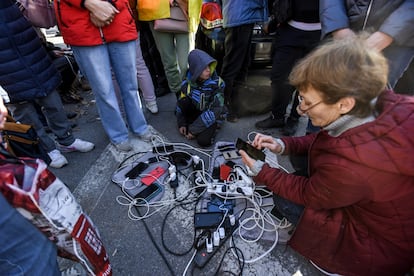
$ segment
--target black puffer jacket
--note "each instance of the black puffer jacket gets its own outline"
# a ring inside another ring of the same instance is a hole
[[[372,31],[379,31],[389,35],[393,38],[396,44],[410,47],[414,46],[414,0],[357,0],[320,0],[320,18],[322,25],[322,38],[336,30],[344,28],[350,28],[356,31],[362,30],[370,2],[372,1],[372,5],[368,16],[365,30]]]
[[[8,93],[12,103],[30,100],[48,95],[60,84],[61,80],[60,74],[54,66],[46,51],[43,47],[39,38],[32,26],[24,17],[12,0],[0,0],[0,84]]]

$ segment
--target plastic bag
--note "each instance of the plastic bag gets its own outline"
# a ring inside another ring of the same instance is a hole
[[[0,190],[11,205],[15,207],[22,215],[30,221],[52,241],[57,245],[59,256],[80,262],[88,272],[94,275],[112,275],[112,270],[107,253],[96,228],[89,217],[85,214],[73,195],[63,182],[47,169],[47,165],[41,159],[16,158],[1,149],[0,162]]]

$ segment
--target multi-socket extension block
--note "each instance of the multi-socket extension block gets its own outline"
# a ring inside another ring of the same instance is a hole
[[[237,166],[234,170],[237,179],[227,182],[222,182],[218,180],[214,180],[213,182],[207,183],[207,193],[212,194],[217,194],[227,196],[252,196],[254,192],[254,183],[250,177],[246,175],[242,169]]]

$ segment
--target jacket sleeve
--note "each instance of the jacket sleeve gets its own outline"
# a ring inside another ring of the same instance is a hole
[[[398,45],[414,46],[414,0],[406,0],[393,12],[386,18],[381,26],[380,25],[379,31],[384,33],[392,37]]]
[[[285,149],[283,153],[283,155],[305,155],[307,154],[309,149],[317,134],[318,133],[313,133],[311,134],[299,137],[285,137],[279,138],[284,142],[285,146]]]
[[[370,191],[368,185],[361,185],[361,179],[364,179],[363,176],[359,175],[353,170],[347,167],[342,167],[335,164],[326,164],[318,168],[309,178],[302,176],[298,176],[287,173],[279,169],[272,168],[265,164],[260,172],[254,179],[255,183],[265,184],[270,190],[284,198],[301,205],[317,210],[339,208],[350,205],[370,196]]]
[[[207,109],[203,111],[200,115],[189,127],[190,132],[194,134],[198,134],[200,133],[215,123],[220,117],[223,112],[224,104],[224,97],[223,93],[224,87],[224,82],[221,82],[220,86],[216,90],[212,102],[208,105]]]
[[[180,97],[177,101],[175,112],[175,116],[176,114],[178,128],[182,127],[183,126],[188,126],[188,121],[184,114],[185,110],[187,110],[188,99],[186,95],[186,91],[188,84],[187,78],[182,81],[181,89],[181,93]]]
[[[341,0],[320,0],[319,13],[321,24],[322,25],[321,36],[322,39],[334,31],[345,28],[349,28],[349,20],[347,14],[345,5],[345,1]]]
[[[177,103],[175,112],[177,120],[177,124],[178,128],[182,127],[183,126],[187,126],[187,121],[184,115],[182,110],[182,106],[180,105],[180,101],[177,102]]]

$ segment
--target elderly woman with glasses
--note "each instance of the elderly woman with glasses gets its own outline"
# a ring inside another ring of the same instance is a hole
[[[388,69],[387,61],[379,52],[366,47],[363,34],[355,37],[327,43],[319,47],[296,65],[289,77],[290,83],[298,89],[300,103],[297,110],[303,115],[307,115],[314,125],[321,128],[320,132],[300,137],[283,137],[279,139],[260,134],[256,135],[252,145],[259,149],[267,148],[276,154],[293,155],[308,155],[309,168],[307,177],[290,174],[249,157],[244,151],[240,151],[244,162],[252,172],[255,183],[264,184],[274,193],[275,205],[272,213],[280,219],[284,217],[290,221],[295,229],[288,243],[291,247],[310,260],[323,271],[347,275],[404,275],[414,264],[414,98],[396,94],[386,89]]]

